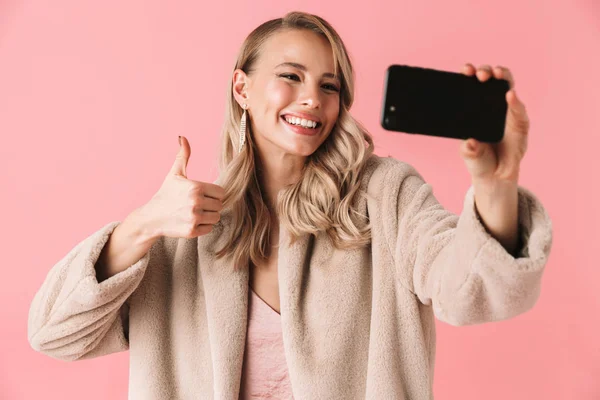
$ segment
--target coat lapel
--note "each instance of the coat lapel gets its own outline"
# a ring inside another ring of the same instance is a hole
[[[207,319],[214,379],[214,400],[237,400],[239,392],[243,362],[246,334],[248,298],[248,281],[249,275],[247,269],[235,271],[228,256],[219,260],[213,255],[216,249],[221,247],[228,234],[222,231],[227,224],[222,217],[221,224],[215,225],[212,233],[198,238],[199,285],[204,294],[204,298],[206,305]]]
[[[303,330],[302,317],[306,300],[306,288],[309,278],[310,266],[312,261],[315,238],[309,234],[302,235],[293,245],[289,245],[289,232],[281,225],[280,230],[280,242],[278,264],[278,276],[280,299],[280,308],[284,347],[291,385],[296,398],[302,398],[305,385],[299,378],[298,371],[295,364],[305,362],[298,357],[296,340],[303,340]]]
[[[235,271],[228,258],[217,259],[214,255],[216,249],[220,248],[229,235],[227,231],[228,217],[223,215],[210,234],[198,238],[199,291],[204,293],[214,378],[214,399],[225,400],[237,400],[239,395],[245,347],[248,309],[249,271],[245,269]],[[285,339],[285,331],[295,322],[293,318],[294,310],[302,304],[304,296],[302,286],[309,268],[311,249],[315,241],[309,233],[301,236],[293,245],[289,245],[290,232],[280,223],[280,231],[278,261],[281,313]],[[286,350],[286,355],[289,361],[290,354]],[[289,348],[290,343],[286,343],[284,347]]]

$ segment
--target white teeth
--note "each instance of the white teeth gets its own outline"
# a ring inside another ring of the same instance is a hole
[[[296,125],[299,125],[303,127],[311,128],[315,128],[317,124],[317,122],[299,118],[297,117],[292,117],[286,116],[285,118],[288,123]]]

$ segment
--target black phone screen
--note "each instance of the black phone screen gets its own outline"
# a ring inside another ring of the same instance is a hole
[[[508,81],[492,77],[482,83],[476,76],[468,76],[463,74],[405,65],[392,65],[386,70],[384,96],[381,118],[381,125],[386,130],[442,137],[461,139],[474,138],[483,142],[499,142],[503,139],[507,109],[506,93],[509,89]]]

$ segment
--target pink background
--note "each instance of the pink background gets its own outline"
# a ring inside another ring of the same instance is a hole
[[[554,223],[554,244],[539,301],[532,311],[506,322],[457,328],[438,322],[438,344],[435,384],[436,399],[600,399],[600,335],[599,268],[593,249],[598,247],[598,157],[600,123],[600,4],[597,0],[561,1],[457,1],[449,2],[369,1],[364,4],[315,0],[289,2],[257,1],[178,2],[140,1],[17,1],[0,0],[0,173],[2,178],[0,308],[3,335],[0,341],[0,399],[125,399],[128,381],[128,353],[68,364],[36,353],[28,346],[26,330],[29,305],[50,268],[82,239],[110,221],[121,219],[151,198],[170,169],[178,149],[177,135],[186,135],[193,149],[187,173],[190,179],[212,181],[216,176],[216,161],[227,83],[237,50],[247,34],[260,23],[295,9],[316,13],[329,20],[344,38],[357,69],[357,96],[353,114],[373,132],[379,155],[390,155],[413,164],[433,186],[438,199],[451,211],[460,212],[470,178],[458,151],[459,141],[387,132],[378,126],[384,71],[393,62],[456,71],[466,62],[506,65],[514,72],[517,91],[527,106],[532,121],[529,148],[522,165],[521,184],[533,190],[547,207]]]

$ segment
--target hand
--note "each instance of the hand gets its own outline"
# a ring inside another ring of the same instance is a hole
[[[143,214],[147,221],[149,231],[154,232],[153,236],[159,236],[191,238],[197,237],[211,232],[213,225],[220,220],[220,212],[223,207],[222,201],[225,195],[225,190],[220,186],[209,183],[195,181],[187,179],[186,168],[191,152],[189,144],[186,138],[182,136],[180,140],[180,150],[172,167],[159,190],[148,203],[143,206]]]
[[[504,136],[499,143],[484,143],[472,138],[465,140],[461,143],[460,152],[472,177],[472,181],[483,186],[496,186],[503,183],[517,184],[519,175],[520,163],[524,156],[527,148],[527,142],[530,123],[525,106],[517,96],[514,87],[514,80],[510,71],[506,68],[499,66],[492,69],[489,65],[482,65],[476,70],[472,64],[466,63],[461,72],[466,75],[471,76],[476,75],[481,82],[485,81],[493,75],[497,79],[506,79],[509,83],[509,90],[506,94],[506,100],[508,104]]]

